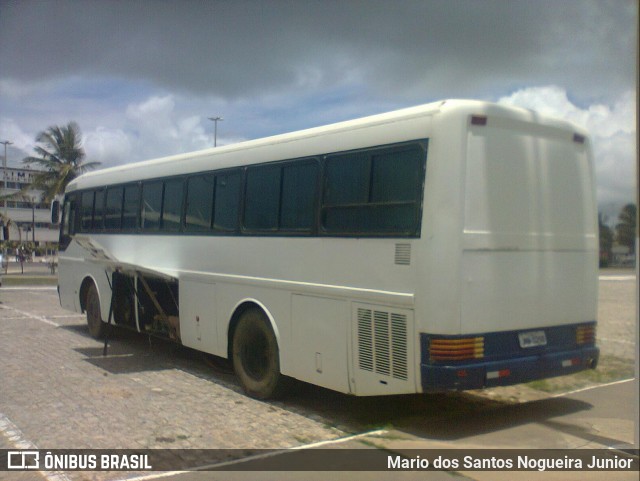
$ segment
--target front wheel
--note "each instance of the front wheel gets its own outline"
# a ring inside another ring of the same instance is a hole
[[[245,392],[250,396],[259,399],[275,398],[281,395],[284,389],[285,378],[280,372],[278,344],[274,333],[264,313],[258,309],[251,309],[242,314],[237,325],[233,338],[232,353],[233,367]]]
[[[85,307],[86,305],[86,312],[87,322],[90,334],[93,338],[98,339],[104,338],[106,331],[105,323],[102,321],[101,314],[100,302],[96,286],[92,284],[87,291]]]

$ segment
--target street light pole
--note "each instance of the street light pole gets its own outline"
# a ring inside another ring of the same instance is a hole
[[[208,119],[214,122],[214,147],[218,146],[217,145],[217,125],[218,121],[222,121],[224,120],[223,117],[219,116],[215,117],[209,117]]]

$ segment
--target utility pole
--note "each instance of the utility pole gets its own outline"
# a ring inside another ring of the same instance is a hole
[[[214,122],[214,147],[218,146],[217,145],[217,125],[218,121],[222,121],[224,120],[223,117],[219,116],[215,117],[209,117],[208,119]]]

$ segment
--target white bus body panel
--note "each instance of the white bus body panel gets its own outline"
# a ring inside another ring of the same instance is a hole
[[[485,332],[576,323],[596,319],[597,305],[597,233],[591,164],[585,144],[573,140],[573,132],[561,129],[496,116],[491,116],[487,126],[470,126],[467,143],[462,267],[461,332]]]

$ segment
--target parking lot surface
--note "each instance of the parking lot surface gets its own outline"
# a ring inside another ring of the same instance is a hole
[[[354,398],[305,384],[298,385],[294,392],[282,401],[261,402],[244,396],[226,362],[173,344],[117,329],[111,337],[107,356],[103,358],[103,344],[89,336],[84,317],[61,309],[54,286],[21,286],[0,288],[0,448],[74,448],[128,448],[132,449],[163,448],[239,449],[249,455],[256,449],[283,448],[329,443],[353,436],[349,446],[369,447],[358,436],[369,431],[391,428],[411,433],[411,437],[428,439],[441,415],[453,412],[474,418],[499,401],[467,394]],[[601,276],[600,295],[599,343],[604,354],[632,359],[635,352],[635,278],[629,270],[622,273],[605,273]],[[96,472],[92,473],[66,472],[60,478],[48,477],[62,481],[86,479],[107,480],[127,478],[123,473]],[[0,473],[0,479],[43,479],[34,473]],[[488,416],[489,429],[505,429],[504,420]],[[633,432],[625,433],[621,435],[625,442],[633,442]]]

